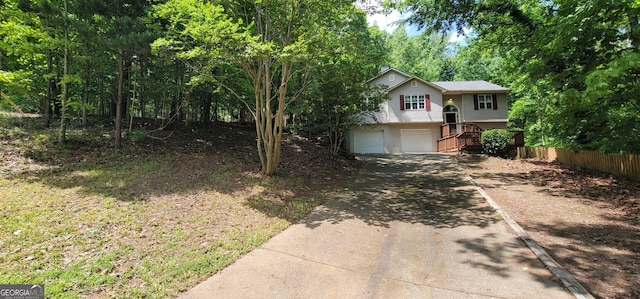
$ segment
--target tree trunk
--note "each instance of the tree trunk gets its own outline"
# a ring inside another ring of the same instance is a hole
[[[121,127],[123,114],[122,112],[123,96],[124,74],[125,73],[124,66],[124,50],[119,48],[119,66],[118,89],[116,105],[115,133],[115,147],[117,150],[121,149],[121,133],[122,129]]]
[[[66,140],[67,114],[66,110],[67,111],[66,107],[68,98],[68,81],[67,83],[69,54],[68,47],[68,37],[67,14],[67,1],[65,0],[64,3],[64,38],[63,77],[61,105],[60,110],[61,108],[61,117],[60,126],[58,134],[58,141],[60,144],[64,144]]]
[[[271,85],[272,79],[271,69],[272,63],[270,58],[263,58],[254,78],[256,105],[255,115],[258,153],[260,158],[263,175],[269,176],[275,173],[280,162],[281,154],[281,143],[283,132],[283,116],[286,105],[287,79],[290,74],[288,65],[284,62],[281,67],[281,82],[275,95],[272,95],[273,91]],[[275,113],[272,111],[271,102],[274,97],[278,101]]]
[[[206,93],[205,94],[205,98],[203,102],[202,111],[202,122],[205,127],[209,127],[211,120],[211,114],[212,98],[213,94],[209,92],[208,92]]]
[[[89,61],[85,62],[85,66],[83,74],[84,80],[83,88],[82,103],[82,124],[83,126],[87,126],[88,120],[88,115],[89,93],[89,80],[90,66]],[[87,53],[88,53],[88,49],[87,49]]]
[[[135,86],[135,84],[131,84],[133,85],[133,91],[131,100],[127,103],[129,103],[129,127],[128,132],[131,133],[132,131],[134,120],[134,113],[133,108],[136,97]]]
[[[219,99],[220,97],[218,93],[218,96],[215,97],[214,108],[213,123],[214,128],[219,120]]]
[[[626,7],[625,11],[627,15],[629,23],[629,35],[632,46],[637,49],[640,45],[640,30],[639,23],[640,15],[639,17],[640,9],[636,8]]]
[[[43,107],[45,115],[45,126],[48,127],[50,126],[51,118],[51,107],[52,99],[54,88],[55,80],[51,77],[49,77],[48,80],[47,89],[44,107]],[[49,50],[47,54],[47,70],[48,76],[52,76],[53,68],[53,61],[52,52]]]
[[[106,115],[105,109],[104,98],[103,96],[100,96],[99,105],[98,109],[101,117],[105,117]]]
[[[138,96],[139,100],[141,118],[142,118],[143,122],[145,122],[146,116],[146,104],[144,100],[144,84],[139,84]],[[144,76],[144,63],[140,62],[140,82],[144,82],[143,78]]]

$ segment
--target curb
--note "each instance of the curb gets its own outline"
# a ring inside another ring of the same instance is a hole
[[[534,240],[527,234],[521,226],[517,224],[513,218],[512,218],[479,186],[475,182],[465,171],[461,169],[467,179],[478,191],[485,199],[502,217],[510,226],[522,240],[534,253],[554,275],[560,279],[565,287],[578,299],[594,299],[593,295],[588,292],[570,273],[559,264]]]

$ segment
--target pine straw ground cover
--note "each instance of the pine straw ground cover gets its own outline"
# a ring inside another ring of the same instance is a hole
[[[221,269],[304,216],[349,180],[352,169],[348,161],[331,158],[327,148],[294,136],[287,136],[283,146],[282,163],[279,174],[270,178],[260,177],[253,127],[219,125],[208,130],[193,128],[156,132],[153,139],[139,132],[130,136],[120,152],[113,150],[111,131],[98,125],[69,131],[69,142],[64,147],[54,144],[56,130],[39,130],[40,119],[0,119],[0,283],[44,283],[47,298],[104,297],[148,298],[175,297]]]
[[[587,289],[597,298],[640,298],[640,182],[612,176],[604,173],[536,159],[510,160],[474,155],[457,155],[459,165],[513,218],[558,262],[564,267]]]

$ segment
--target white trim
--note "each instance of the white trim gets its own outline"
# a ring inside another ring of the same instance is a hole
[[[426,108],[426,104],[425,95],[404,95],[404,110],[425,110]]]
[[[400,150],[404,153],[424,153],[433,152],[433,136],[432,129],[400,129]],[[417,138],[422,137],[424,138]]]
[[[494,110],[493,103],[494,99],[492,94],[477,94],[478,110]]]
[[[445,104],[442,110],[443,116],[443,123],[447,124],[446,114],[455,114],[456,122],[454,123],[460,123],[460,114],[461,110],[454,104],[447,104],[446,106]],[[446,107],[450,107],[449,106],[455,107],[456,111],[453,112],[445,111]]]

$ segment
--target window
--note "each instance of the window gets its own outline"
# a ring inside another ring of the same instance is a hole
[[[417,87],[417,81],[411,81],[411,87]]]
[[[392,75],[389,75],[389,81],[391,82],[395,81],[395,77],[392,73]]]
[[[423,95],[406,95],[404,99],[404,106],[405,110],[424,110],[425,108],[425,96]]]
[[[485,109],[489,110],[492,109],[493,109],[493,99],[491,94],[479,94],[478,97],[478,107],[480,110]]]
[[[367,96],[368,97],[365,97],[363,102],[365,106],[370,106],[373,102],[373,100]]]

